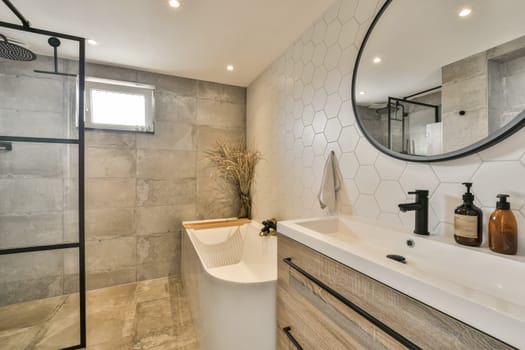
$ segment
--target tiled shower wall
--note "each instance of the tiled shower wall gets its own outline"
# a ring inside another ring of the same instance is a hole
[[[75,206],[74,184],[77,146],[39,143],[25,143],[13,142],[11,151],[0,151],[0,245],[2,249],[62,243],[66,241],[77,241],[77,229],[66,230],[70,217],[75,216]],[[45,57],[39,57],[37,61],[22,63],[0,59],[0,135],[58,138],[77,138],[77,133],[74,124],[75,118],[69,102],[74,99],[74,79],[34,73],[32,69],[49,69],[53,62]],[[75,250],[65,250],[0,256],[0,305],[61,294],[64,289],[65,275],[64,264],[65,259],[79,260]],[[74,260],[73,268],[78,265]]]
[[[122,283],[180,274],[180,221],[185,220],[236,216],[237,212],[231,197],[224,197],[210,178],[209,165],[202,152],[214,146],[218,138],[241,140],[245,135],[245,89],[241,88],[131,70],[88,65],[87,75],[156,85],[156,122],[154,135],[147,134],[94,131],[86,131],[86,219],[87,245],[87,276],[88,288],[96,288]]]
[[[85,174],[86,178],[86,261],[87,287],[91,289],[165,276],[179,274],[180,248],[180,224],[182,220],[233,216],[238,212],[235,200],[220,190],[220,184],[210,178],[210,167],[202,152],[214,146],[217,138],[240,141],[245,135],[245,89],[241,88],[108,66],[87,64],[86,75],[156,85],[156,134],[86,130]],[[4,248],[77,241],[77,168],[76,146],[45,145],[15,143],[12,152],[0,153],[0,246]],[[67,81],[51,75],[40,75],[32,72],[32,68],[47,67],[52,63],[40,56],[35,67],[4,61],[0,62],[0,134],[48,137],[77,137],[74,122],[75,93],[74,80]],[[78,289],[77,250],[2,256],[0,262],[0,305],[67,293]],[[61,62],[61,69],[74,70],[74,64]]]
[[[357,126],[350,99],[352,74],[358,50],[371,21],[383,2],[372,0],[339,0],[315,23],[279,58],[249,86],[247,102],[247,138],[249,147],[261,151],[265,159],[256,169],[253,213],[255,218],[262,219],[273,217],[284,219],[328,215],[318,205],[317,196],[325,161],[331,149],[337,154],[344,179],[339,211],[377,220],[412,231],[414,223],[414,213],[401,214],[396,204],[411,200],[406,192],[416,189],[427,189],[431,191],[430,228],[435,234],[450,235],[453,229],[453,209],[460,204],[464,189],[460,182],[473,181],[478,205],[483,208],[485,221],[495,205],[497,192],[511,194],[512,208],[519,222],[519,255],[525,255],[525,129],[500,144],[474,155],[452,161],[426,164],[404,162],[383,155],[368,143]]]

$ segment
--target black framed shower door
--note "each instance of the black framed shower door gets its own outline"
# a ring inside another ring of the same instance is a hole
[[[63,349],[83,349],[86,345],[86,293],[85,270],[85,235],[84,228],[85,216],[84,199],[85,195],[84,190],[84,156],[85,152],[84,137],[84,115],[85,65],[85,39],[77,36],[40,29],[32,28],[27,20],[16,10],[16,14],[23,24],[21,25],[0,21],[0,28],[8,28],[14,30],[70,40],[78,43],[77,110],[77,117],[78,138],[54,138],[32,137],[5,135],[0,135],[0,147],[9,148],[11,142],[28,143],[78,145],[78,242],[46,245],[27,246],[18,248],[0,249],[0,255],[8,255],[26,253],[71,249],[78,249],[79,303],[79,312],[80,338],[77,345],[70,346]],[[3,1],[6,5],[10,5],[10,2]]]

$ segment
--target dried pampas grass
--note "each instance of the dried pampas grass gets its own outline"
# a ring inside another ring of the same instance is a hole
[[[239,218],[251,218],[251,186],[254,176],[255,166],[261,158],[260,152],[255,151],[251,151],[247,149],[244,143],[232,143],[220,139],[216,141],[216,146],[213,150],[204,151],[207,157],[216,167],[218,171],[217,175],[224,179],[227,183],[231,185],[239,197],[240,203]]]

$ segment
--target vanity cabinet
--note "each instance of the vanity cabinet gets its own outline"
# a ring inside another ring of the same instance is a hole
[[[288,350],[389,349],[477,349],[512,349],[514,348],[396,290],[280,234],[278,240],[278,350]]]

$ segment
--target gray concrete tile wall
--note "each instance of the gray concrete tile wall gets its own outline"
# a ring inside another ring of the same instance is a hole
[[[525,99],[521,93],[525,87],[525,48],[522,47],[517,49],[513,46],[516,44],[512,42],[504,45],[498,51],[506,49],[514,48],[515,51],[506,52],[502,57],[493,57],[493,59],[488,61],[489,71],[489,132],[493,132],[498,130],[512,120],[519,114],[525,110]],[[493,53],[491,49],[491,57]]]
[[[505,91],[505,110],[519,110],[520,113],[525,107],[525,98],[521,92],[524,91],[525,83],[525,71],[520,71],[512,72],[512,74],[505,77],[506,86],[504,87]],[[525,65],[525,60],[522,60],[521,64]]]
[[[4,152],[0,158],[0,178],[15,177],[62,177],[64,168],[62,161],[64,146],[60,145],[50,144],[22,143],[18,143],[13,146],[12,152]]]
[[[194,124],[197,117],[197,98],[193,97],[179,96],[175,93],[167,91],[156,91],[155,95],[156,107],[156,121],[159,122],[164,121],[179,122],[191,124]]]
[[[87,76],[136,82],[155,85],[156,129],[154,134],[86,130],[86,183],[86,217],[87,287],[92,289],[158,277],[180,274],[180,231],[182,220],[205,219],[235,215],[237,211],[236,198],[216,190],[221,185],[210,181],[211,170],[203,151],[214,146],[217,138],[243,140],[245,133],[245,106],[246,92],[243,88],[89,63],[86,68]],[[36,147],[17,144],[13,153],[6,156],[0,155],[0,215],[1,247],[43,243],[73,242],[78,239],[78,199],[77,146]],[[76,137],[74,123],[74,84],[55,77],[47,78],[30,72],[22,73],[33,68],[1,61],[0,67],[2,86],[0,90],[0,134],[54,137]],[[50,260],[49,269],[34,270],[32,276],[23,272],[28,261],[21,257],[10,260],[10,270],[0,268],[0,305],[70,292],[78,289],[78,257],[75,251],[39,259],[44,266]],[[17,292],[18,288],[40,289],[34,292]],[[64,68],[73,70],[77,63],[71,63]],[[35,98],[28,98],[27,91],[36,93]],[[20,279],[12,279],[16,271],[20,271]],[[221,202],[219,209],[209,205]],[[10,86],[10,91],[5,91],[4,86]]]
[[[0,256],[0,304],[4,305],[62,294],[63,272],[63,252],[59,251],[47,252],[29,253],[13,255],[6,255]]]
[[[102,178],[106,177],[113,178],[125,178],[134,177],[136,172],[136,154],[135,150],[129,149],[108,148],[102,147],[87,147],[85,151],[85,162],[90,165],[85,169],[85,176],[88,178]]]
[[[487,52],[482,52],[457,61],[443,67],[442,70],[442,83],[445,84],[461,81],[471,78],[479,76],[486,76],[488,69],[486,65],[487,57]]]
[[[195,142],[195,135],[196,127],[189,123],[165,121],[157,121],[155,127],[156,129],[154,138],[148,134],[141,134],[137,135],[137,149],[160,150],[169,150],[190,151],[194,150]]]
[[[525,109],[525,99],[521,92],[525,87],[524,81],[525,75],[525,37],[521,37],[488,50],[468,57],[443,67],[442,71],[443,89],[443,119],[444,151],[452,151],[469,145],[488,136],[502,127]],[[465,131],[460,128],[466,125],[475,125],[475,127]],[[467,111],[463,117],[457,113],[461,110]]]
[[[77,174],[70,168],[77,165],[74,155],[69,151],[77,146],[48,144],[14,143],[12,151],[0,153],[0,248],[10,248],[63,243],[66,237],[64,229],[66,222],[65,210],[71,205],[70,198],[77,198],[70,191],[70,182],[65,178]],[[53,137],[59,138],[76,137],[77,133],[72,127],[74,123],[71,105],[72,96],[75,96],[75,86],[67,79],[35,73],[32,69],[47,69],[52,62],[47,57],[40,57],[36,62],[24,63],[1,60],[0,66],[0,134],[14,136]],[[0,301],[1,305],[62,294],[64,289],[64,251],[48,251],[50,252],[31,253],[3,256],[0,260]]]
[[[67,117],[57,112],[22,111],[13,109],[4,109],[0,108],[0,133],[4,135],[8,134],[14,136],[28,136],[39,137],[62,138],[70,137],[75,139],[78,134],[70,132],[67,122]],[[31,125],[30,129],[27,125]]]
[[[443,83],[442,88],[442,110],[443,132],[443,152],[450,152],[470,145],[488,136],[489,130],[488,118],[489,114],[488,104],[489,84],[489,77],[487,61],[487,51],[468,57],[443,67],[442,72]],[[458,113],[462,110],[467,113],[463,116]],[[476,126],[471,129],[471,125]]]
[[[134,236],[136,228],[135,221],[135,208],[114,208],[94,209],[86,210],[85,214],[86,222],[85,230],[86,232],[87,240],[92,240],[113,239],[123,237]]]
[[[63,227],[64,215],[62,211],[56,211],[54,212],[43,212],[27,214],[22,213],[12,214],[5,214],[0,216],[0,231],[2,235],[0,242],[0,249],[16,248],[21,246],[42,245],[58,244],[63,242]]]
[[[107,208],[126,208],[135,206],[136,190],[136,180],[133,178],[87,178],[85,185],[85,205],[86,209]],[[88,162],[85,166],[89,166]]]
[[[87,146],[92,147],[98,146],[106,148],[122,148],[135,149],[136,145],[136,133],[114,132],[109,132],[98,130],[90,130],[86,131],[85,138],[85,142]]]
[[[137,177],[140,178],[163,179],[168,178],[183,178],[195,176],[195,171],[196,163],[195,159],[196,155],[194,151],[182,151],[160,150],[139,149],[137,152]]]
[[[137,180],[137,206],[141,207],[146,206],[164,206],[190,204],[194,202],[196,194],[196,177],[191,178],[159,179],[141,179]]]
[[[181,219],[178,215],[178,206],[149,206],[147,207],[139,207],[136,209],[137,231],[137,235],[147,235],[159,233],[176,232],[180,230]]]
[[[198,106],[198,116],[197,120],[199,124],[218,128],[241,128],[245,127],[245,120],[236,117],[245,113],[245,106],[219,101],[203,99],[200,99]]]
[[[0,91],[0,99],[3,109],[18,109],[23,105],[25,111],[52,112],[62,112],[62,97],[64,94],[62,82],[58,80],[38,77],[31,77],[15,75],[6,75],[2,77],[2,88]]]
[[[0,213],[4,214],[19,213],[30,213],[48,211],[59,211],[63,210],[63,183],[61,179],[57,178],[10,178],[6,179],[0,179],[0,193],[2,193],[2,199],[0,202]]]

